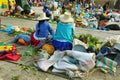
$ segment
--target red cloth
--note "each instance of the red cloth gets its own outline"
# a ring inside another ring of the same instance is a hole
[[[14,54],[10,52],[2,51],[4,52],[0,52],[0,60],[7,60],[18,61],[22,55],[20,54]]]
[[[39,44],[40,40],[36,40],[33,35],[34,35],[35,32],[32,32],[31,36],[31,40],[33,45],[36,46]]]
[[[13,54],[11,53],[6,55],[6,59],[16,61],[18,61],[22,55],[20,54]]]
[[[108,10],[107,9],[106,14],[109,14],[110,12],[110,10]]]

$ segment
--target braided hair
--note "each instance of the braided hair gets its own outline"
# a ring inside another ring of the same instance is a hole
[[[46,20],[41,20],[42,21],[39,21],[38,26],[38,30],[37,31],[39,35],[40,32],[40,27],[41,23],[45,21]]]

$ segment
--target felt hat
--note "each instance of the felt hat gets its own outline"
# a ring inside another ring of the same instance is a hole
[[[64,14],[60,16],[60,21],[62,22],[69,23],[74,22],[74,18],[73,20],[72,16],[70,12],[65,12]]]
[[[49,18],[45,16],[47,15],[43,12],[44,13],[40,13],[40,16],[36,19],[40,21],[43,20],[49,20]]]

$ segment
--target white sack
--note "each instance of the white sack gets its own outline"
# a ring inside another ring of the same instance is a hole
[[[83,45],[87,50],[88,46],[88,45],[83,42],[82,41],[78,39],[74,39],[73,44],[74,45]]]
[[[62,60],[58,61],[58,63],[55,63],[54,68],[59,69],[57,70],[61,69],[59,70],[66,70],[64,71],[69,70],[78,70],[79,69],[77,65],[74,64],[69,62],[69,58],[70,60],[69,56],[64,56]]]
[[[49,56],[48,53],[47,53],[44,51],[42,51],[40,55],[40,58],[38,62],[37,63],[39,68],[44,71],[48,71],[48,69],[56,63],[63,58],[64,54],[65,54],[63,50],[63,52],[61,51],[55,51],[54,54],[55,55],[53,55],[48,59]]]
[[[92,70],[90,69],[94,68],[95,64],[95,53],[88,53],[76,51],[66,50],[67,55],[70,56],[71,56],[79,61],[79,66],[80,70],[87,71]]]

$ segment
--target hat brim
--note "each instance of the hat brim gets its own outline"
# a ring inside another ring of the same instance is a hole
[[[61,15],[59,19],[61,22],[70,23],[70,22],[74,22],[74,19],[71,17],[70,16],[67,20],[64,15]]]
[[[35,20],[39,21],[44,20],[49,20],[49,18],[48,17],[40,18],[39,17]]]
[[[107,26],[108,25],[110,25],[115,24],[119,26],[120,26],[119,22],[108,22]]]

